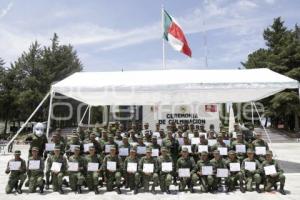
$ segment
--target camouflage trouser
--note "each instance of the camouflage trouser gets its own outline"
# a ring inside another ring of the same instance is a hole
[[[194,184],[191,177],[179,177],[179,183],[180,181],[179,186],[179,190],[183,190],[187,187],[185,186],[191,186],[191,184]],[[194,178],[194,182],[196,180],[195,185],[198,179],[197,180]]]
[[[143,174],[142,176],[142,180],[144,189],[144,191],[147,191],[145,192],[149,191],[149,187],[151,180],[153,183],[152,187],[153,186],[158,186],[159,178],[157,173],[153,173],[152,175],[147,175]]]
[[[106,172],[106,178],[107,184],[106,182],[107,188],[108,192],[109,191],[113,189],[114,183],[115,181],[115,185],[118,187],[120,187],[121,183],[121,172]]]
[[[172,177],[171,173],[162,173],[161,175],[160,173],[159,179],[160,187],[162,191],[165,191],[172,183]]]
[[[84,181],[84,177],[81,172],[70,172],[69,177],[70,188],[74,191],[76,190],[77,185],[81,186],[82,185]]]
[[[134,189],[136,185],[137,186],[138,186],[140,182],[140,174],[138,172],[132,173],[127,173],[127,171],[125,175],[126,179],[126,183],[127,182],[129,187],[131,188],[129,189]]]
[[[44,183],[43,176],[42,174],[38,175],[32,175],[29,177],[28,178],[29,185],[28,188],[29,186],[29,191],[30,193],[34,193],[35,192],[37,187],[43,187]]]
[[[283,187],[284,187],[285,181],[285,176],[281,173],[278,174],[278,175],[274,177],[268,176],[266,176],[266,183],[265,190],[269,192],[270,190],[271,192],[271,188],[279,181],[280,182],[280,186]]]
[[[251,191],[253,190],[252,188],[252,184],[254,181],[257,185],[261,183],[261,178],[260,174],[256,173],[254,174],[247,174],[245,177],[246,183],[246,187],[247,191]]]
[[[26,174],[24,173],[17,173],[19,174],[10,175],[9,178],[8,182],[6,186],[6,192],[7,194],[12,192],[12,191],[14,188],[16,184],[18,184],[19,179],[20,181],[19,185],[22,186],[24,182],[26,179]]]
[[[214,182],[214,177],[210,175],[206,176],[200,176],[195,173],[192,176],[192,181],[193,185],[196,185],[198,180],[200,180],[200,185],[201,183],[204,192],[207,192],[208,191],[208,187],[209,187],[213,186]]]
[[[64,174],[63,172],[60,172],[56,174],[52,172],[51,171],[52,183],[53,191],[58,191],[58,189],[62,187],[63,180]]]
[[[97,172],[88,172],[86,176],[86,182],[89,190],[95,190],[98,185],[99,173]]]
[[[244,180],[242,172],[237,172],[235,173],[231,173],[228,178],[228,187],[232,189],[234,189],[237,184],[237,181],[239,181],[240,185],[243,184],[243,178]]]

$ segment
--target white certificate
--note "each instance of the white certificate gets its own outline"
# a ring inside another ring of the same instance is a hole
[[[29,160],[29,164],[28,169],[31,170],[36,170],[40,169],[40,160]]]
[[[133,172],[131,173],[137,172],[137,163],[128,162],[127,165],[127,172]]]
[[[195,144],[196,145],[200,144],[200,138],[194,138],[196,137],[192,138],[191,139],[191,144]]]
[[[230,163],[230,171],[232,172],[236,172],[240,171],[240,163]]]
[[[162,139],[157,139],[157,143],[161,146],[162,144]]]
[[[146,154],[146,147],[144,146],[138,146],[137,149],[137,154]]]
[[[201,131],[200,136],[204,135],[205,139],[207,139],[207,133],[203,132],[202,133]]]
[[[68,171],[74,171],[74,172],[78,171],[79,167],[78,163],[76,162],[68,162]]]
[[[228,177],[228,172],[229,174],[228,169],[224,168],[217,168],[217,177],[225,177],[223,178]]]
[[[208,139],[208,144],[209,146],[213,146],[213,145],[217,144],[217,140],[215,139]]]
[[[45,150],[48,151],[54,151],[55,144],[53,143],[46,143]]]
[[[88,144],[84,144],[84,152],[89,152],[89,147],[94,145],[92,144],[94,143],[86,143]]]
[[[173,169],[173,165],[172,164],[174,163],[170,162],[162,162],[162,171],[165,172],[171,172]]]
[[[202,151],[208,152],[208,145],[198,145],[198,152],[204,152]]]
[[[123,145],[123,141],[121,140],[115,140],[115,144],[116,142],[118,146],[119,146]]]
[[[213,167],[211,166],[202,166],[201,171],[203,176],[204,175],[213,175]]]
[[[190,169],[188,168],[179,168],[178,171],[179,177],[190,177]]]
[[[228,146],[230,146],[230,140],[223,140],[224,143]]]
[[[112,171],[116,171],[117,163],[114,161],[107,161],[107,170]]]
[[[266,147],[255,147],[255,154],[258,155],[265,155],[266,153]]]
[[[20,170],[21,166],[21,161],[10,161],[9,164],[9,168],[11,171],[15,171]]]
[[[99,163],[95,163],[89,162],[88,165],[88,169],[86,170],[91,171],[98,171],[99,167]]]
[[[127,148],[119,148],[119,156],[128,156],[129,154],[129,149]]]
[[[237,133],[236,132],[232,132],[232,138],[237,138]]]
[[[75,152],[75,148],[78,147],[80,148],[80,145],[70,145],[70,148],[71,152]]]
[[[187,148],[189,153],[192,153],[191,145],[182,145],[182,149],[185,148]]]
[[[153,173],[154,171],[154,164],[150,163],[144,163],[143,166],[143,172],[146,173]]]
[[[152,157],[158,157],[159,155],[159,149],[152,149]]]
[[[109,153],[112,146],[115,146],[113,145],[105,145],[105,153]]]
[[[243,144],[239,144],[235,146],[237,154],[238,153],[246,153],[246,146]]]
[[[227,147],[218,147],[219,152],[220,150],[220,155],[227,155],[228,154],[228,150]]]
[[[194,134],[193,133],[189,133],[188,136],[189,139],[194,138]]]
[[[180,146],[184,144],[184,139],[182,138],[177,138],[177,140]]]
[[[61,171],[62,163],[57,162],[53,162],[51,167],[51,171],[58,172],[60,172]]]
[[[264,169],[266,175],[270,175],[278,173],[277,172],[275,166],[276,165],[268,165],[270,166],[265,166]]]
[[[256,169],[256,162],[245,162],[245,169],[249,171],[255,171]]]

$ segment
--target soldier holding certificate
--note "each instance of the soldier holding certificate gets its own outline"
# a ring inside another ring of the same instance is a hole
[[[80,154],[84,153],[83,152],[83,147],[82,142],[81,142],[77,133],[73,133],[71,136],[71,137],[70,141],[67,142],[66,149],[66,154],[68,158],[73,155],[74,155],[75,146],[76,147],[80,147]]]
[[[244,161],[242,163],[242,171],[244,178],[245,176],[246,184],[246,190],[248,191],[252,191],[252,183],[255,182],[256,184],[256,191],[259,193],[261,193],[259,186],[261,182],[261,166],[259,161],[254,158],[254,152],[252,149],[248,149],[247,152],[247,154],[248,158],[244,159]]]
[[[14,152],[14,156],[15,158],[10,160],[7,165],[6,171],[5,172],[6,174],[10,174],[9,177],[7,185],[5,190],[7,194],[11,193],[14,188],[20,195],[22,192],[22,187],[24,182],[26,178],[26,164],[24,160],[20,157],[21,153],[21,151],[17,150]]]
[[[125,159],[123,167],[123,172],[125,180],[125,187],[129,187],[131,191],[132,190],[134,189],[134,194],[137,194],[138,192],[138,188],[140,177],[140,176],[137,170],[138,168],[138,162],[139,162],[137,157],[136,150],[135,148],[131,148],[130,151],[130,155]]]
[[[243,139],[243,136],[241,132],[237,132],[236,135],[237,136],[236,140],[234,140],[231,144],[231,149],[235,151],[236,153],[236,155],[239,161],[242,162],[246,157],[246,151],[248,147],[248,143]]]
[[[272,151],[267,151],[266,154],[266,159],[262,164],[262,168],[264,169],[265,179],[266,177],[265,184],[265,191],[270,192],[272,187],[275,187],[273,188],[277,189],[277,183],[279,180],[280,184],[280,188],[279,192],[284,195],[287,193],[284,190],[285,180],[285,176],[283,175],[283,171],[280,167],[278,163],[278,162],[273,159],[273,155]]]
[[[149,185],[152,180],[153,183],[151,189],[152,193],[155,193],[155,187],[158,186],[158,180],[159,182],[158,173],[158,169],[157,158],[156,160],[153,156],[152,158],[152,152],[151,148],[148,147],[146,150],[146,156],[142,157],[139,163],[138,169],[140,174],[142,174],[142,181],[144,189],[144,191],[148,192],[149,190]]]
[[[261,163],[265,160],[265,156],[266,150],[270,150],[269,149],[267,142],[262,139],[262,135],[261,132],[256,132],[255,135],[256,139],[253,141],[251,145],[252,147],[255,151],[256,159],[260,161]]]
[[[204,192],[212,192],[213,190],[214,179],[213,172],[213,167],[208,158],[208,152],[204,151],[202,152],[201,153],[201,158],[197,163],[194,168],[192,172],[192,181],[193,183],[194,181],[195,185],[200,178],[200,183]]]
[[[71,191],[75,191],[80,194],[81,193],[82,193],[81,187],[84,181],[84,174],[83,176],[85,162],[84,158],[80,155],[80,147],[76,146],[74,150],[74,155],[71,156],[68,160],[68,172],[69,174],[70,188],[73,190]]]
[[[165,193],[170,194],[170,188],[169,188],[172,182],[172,172],[173,172],[175,167],[173,161],[172,157],[168,154],[168,151],[166,147],[162,147],[161,150],[161,154],[162,154],[158,159],[159,173],[159,177],[160,187],[162,192],[167,192]]]
[[[67,162],[66,158],[62,155],[61,154],[60,145],[54,147],[54,155],[52,155],[48,158],[47,162],[46,175],[46,189],[49,189],[49,184],[50,174],[52,178],[52,180],[53,191],[59,191],[60,194],[64,194],[64,192],[62,188],[63,178],[66,172]]]
[[[214,150],[213,154],[214,158],[209,162],[213,165],[213,169],[215,176],[214,182],[214,186],[213,190],[216,191],[221,183],[222,178],[226,179],[225,180],[225,184],[228,184],[228,176],[227,176],[221,172],[225,169],[228,171],[226,165],[225,160],[221,157],[220,152],[219,150]]]
[[[44,160],[38,154],[39,150],[37,147],[33,147],[32,150],[32,156],[28,158],[27,172],[29,183],[29,191],[30,193],[34,193],[35,192],[37,187],[39,187],[39,192],[42,193],[43,193],[44,187],[44,178],[43,180],[44,174]]]

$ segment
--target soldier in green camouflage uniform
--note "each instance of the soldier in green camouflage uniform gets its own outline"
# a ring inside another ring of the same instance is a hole
[[[246,190],[248,191],[252,191],[252,183],[255,182],[256,184],[256,191],[259,193],[261,193],[259,186],[261,182],[261,166],[259,161],[255,159],[254,158],[254,152],[252,149],[248,149],[247,152],[247,154],[248,158],[244,159],[244,161],[242,163],[241,169],[246,181]],[[245,163],[247,162],[255,162],[255,170],[253,171],[251,171],[247,169],[245,169]]]
[[[211,160],[210,161],[211,165],[212,163],[214,174],[217,176],[217,169],[220,168],[227,168],[225,162],[225,161],[221,156],[219,150],[214,150],[213,155],[215,157]],[[214,185],[213,190],[216,191],[221,182],[221,178],[218,177],[215,177],[214,181]],[[225,183],[227,186],[228,182],[228,178],[225,178]]]
[[[247,152],[247,149],[249,146],[247,142],[243,139],[243,136],[241,132],[237,132],[236,135],[237,136],[236,140],[232,141],[231,145],[231,149],[235,151],[236,151],[236,145],[245,145],[245,149]],[[246,157],[246,152],[242,153],[244,152],[236,152],[236,155],[239,161],[242,162]]]
[[[85,161],[83,157],[81,156],[80,155],[80,147],[75,147],[74,155],[73,155],[68,159],[68,163],[77,163],[78,167],[77,171],[70,171],[69,166],[68,168],[70,187],[73,190],[71,191],[75,191],[78,193],[82,193],[81,186],[83,185],[84,179],[84,174]]]
[[[194,182],[196,184],[199,179],[200,181],[200,183],[204,192],[210,192],[214,189],[212,189],[214,182],[214,176],[212,175],[203,175],[202,172],[202,167],[207,166],[212,166],[208,158],[208,152],[204,151],[202,152],[201,153],[201,158],[197,163],[194,168],[192,172],[192,182]]]
[[[225,162],[227,167],[228,168],[230,173],[228,179],[228,191],[232,191],[235,190],[235,187],[237,183],[238,180],[239,182],[240,186],[240,190],[243,194],[245,191],[243,184],[243,179],[244,181],[243,175],[241,171],[231,171],[230,168],[230,163],[238,163],[240,166],[240,161],[236,158],[236,154],[235,151],[232,150],[228,152],[228,158]]]
[[[155,193],[155,187],[158,186],[159,179],[158,174],[158,168],[157,159],[153,158],[152,156],[152,152],[151,148],[148,147],[146,150],[146,155],[140,159],[138,167],[139,171],[139,172],[141,175],[144,191],[148,192],[149,191],[149,187],[150,181],[154,181],[153,182],[151,189],[152,193]],[[145,172],[143,171],[144,165],[145,164],[153,164],[153,172]]]
[[[252,147],[251,148],[255,150],[257,150],[254,148],[259,147],[265,147],[267,151],[268,149],[269,151],[268,143],[262,139],[262,135],[261,132],[256,132],[255,134],[255,138],[256,138],[251,144]],[[261,163],[265,160],[265,156],[263,155],[258,155],[256,154],[255,158],[261,162]]]
[[[188,149],[185,147],[183,147],[181,153],[181,157],[177,160],[176,167],[176,172],[178,173],[180,168],[186,168],[190,170],[190,172],[194,169],[195,165],[195,162],[192,156],[189,156]],[[191,193],[194,193],[193,184],[191,178],[192,177],[179,177],[180,182],[179,185],[179,191],[184,191],[185,187],[188,186]]]
[[[134,194],[137,194],[138,192],[138,187],[140,179],[140,175],[137,170],[138,168],[138,162],[139,162],[137,157],[136,150],[137,149],[134,148],[130,149],[130,155],[125,159],[123,167],[123,173],[126,181],[126,185],[128,185],[131,191],[132,190],[134,189]],[[135,172],[131,172],[127,170],[128,166],[128,163],[136,163],[137,167],[136,171]]]
[[[44,178],[43,180],[44,174],[44,160],[40,157],[38,155],[39,150],[37,147],[33,147],[32,150],[32,155],[33,156],[29,157],[27,167],[27,172],[29,183],[29,191],[30,193],[34,193],[35,192],[37,187],[39,187],[40,193],[43,193],[44,187]],[[38,169],[30,169],[30,162],[33,162],[31,161],[35,161],[40,163]]]
[[[83,154],[83,145],[81,141],[80,142],[78,134],[74,133],[71,136],[71,137],[70,141],[67,142],[66,147],[66,154],[68,158],[73,155],[74,155],[74,147],[72,150],[71,146],[72,147],[75,146],[73,147],[79,146],[80,150],[80,154]]]
[[[21,153],[21,151],[17,150],[14,153],[15,158],[10,160],[7,165],[7,167],[5,173],[8,174],[10,173],[7,185],[5,190],[7,194],[11,193],[14,188],[20,195],[22,192],[22,187],[24,182],[26,178],[26,164],[24,160],[20,157]],[[19,170],[11,170],[9,166],[9,163],[14,161],[19,162],[21,162],[21,166],[20,166]]]
[[[62,155],[61,156],[60,146],[55,146],[54,153],[54,155],[50,155],[50,156],[47,161],[46,174],[46,188],[49,189],[49,184],[50,174],[52,178],[52,181],[53,191],[59,191],[60,194],[64,194],[64,192],[62,188],[63,178],[65,175],[66,174],[67,162],[66,158]],[[54,162],[59,163],[61,163],[61,167],[59,171],[55,171],[51,170],[51,168]]]
[[[128,141],[128,137],[126,136],[124,136],[122,140],[122,143],[119,147],[119,149],[124,148],[128,149],[128,153],[130,149],[130,145]],[[128,156],[124,155],[125,156],[121,155],[120,156],[123,162]]]
[[[110,154],[104,157],[103,163],[101,168],[103,172],[104,170],[106,180],[107,190],[107,191],[111,191],[113,190],[114,182],[116,187],[116,192],[119,194],[121,194],[121,189],[120,191],[121,183],[121,172],[123,168],[121,159],[116,153],[117,149],[113,145],[110,149]],[[116,167],[116,170],[112,170],[108,168],[108,162],[110,162],[115,163]]]
[[[277,189],[277,183],[279,180],[280,184],[280,188],[279,192],[284,195],[286,194],[285,189],[284,191],[285,180],[285,176],[283,175],[283,171],[280,167],[277,161],[273,159],[273,155],[272,151],[267,151],[266,154],[266,159],[262,164],[262,168],[263,168],[267,166],[274,165],[277,173],[269,175],[265,175],[265,191],[270,192],[272,187],[276,187],[274,188]]]
[[[89,149],[89,154],[85,156],[85,167],[87,170],[86,177],[86,181],[89,191],[94,190],[95,194],[99,194],[98,185],[99,176],[100,172],[100,167],[102,163],[102,160],[100,156],[96,155],[95,148],[94,146],[90,146]],[[88,163],[97,163],[99,169],[96,171],[89,171],[88,167]]]
[[[172,158],[168,153],[168,151],[166,147],[162,147],[161,150],[161,156],[158,157],[159,178],[160,186],[162,192],[167,192],[165,193],[170,194],[170,186],[172,182],[172,174],[175,168],[175,166]],[[172,171],[162,171],[162,163],[166,163],[164,162],[171,163],[172,163],[172,167],[173,167]]]

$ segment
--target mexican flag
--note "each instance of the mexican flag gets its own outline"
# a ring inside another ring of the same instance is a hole
[[[169,42],[172,47],[177,51],[179,51],[190,57],[192,53],[188,45],[187,41],[181,28],[179,25],[172,16],[170,16],[164,9],[163,13],[164,17],[163,16],[164,22],[163,20],[164,26],[164,36],[165,40]]]

